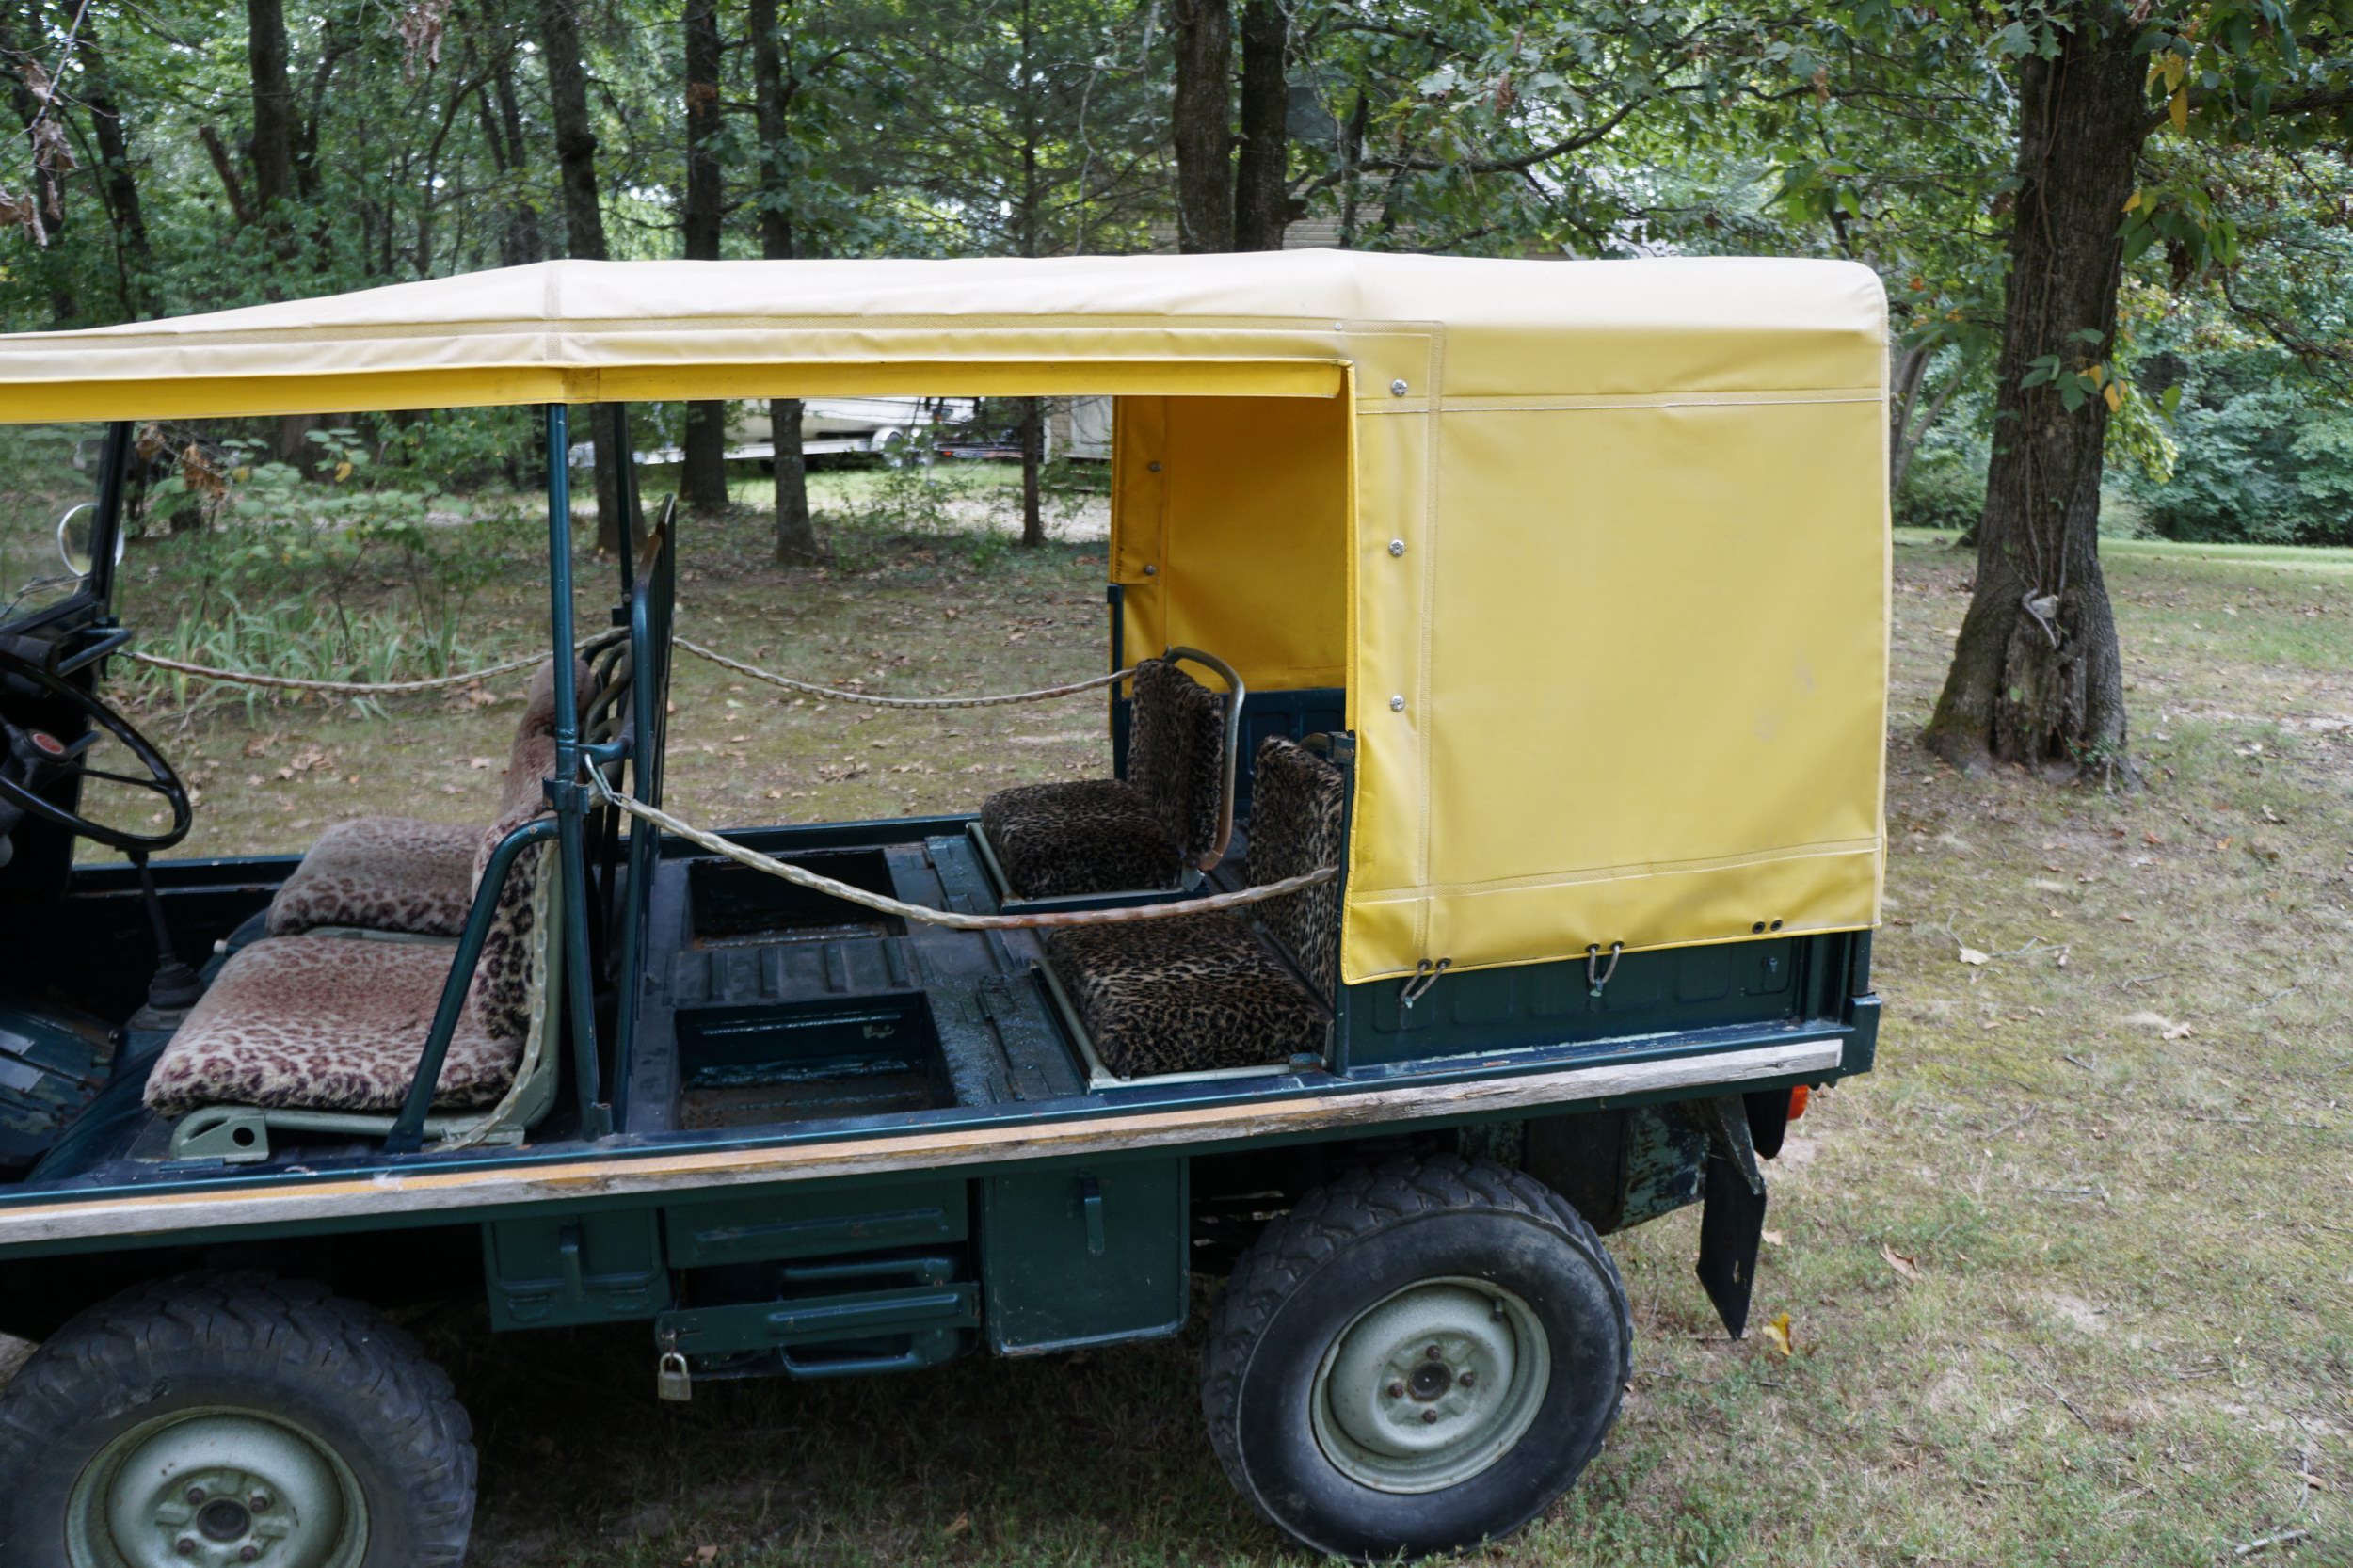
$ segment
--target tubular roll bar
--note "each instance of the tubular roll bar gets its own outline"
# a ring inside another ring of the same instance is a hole
[[[1163,656],[1172,663],[1191,661],[1217,674],[1228,687],[1219,819],[1216,842],[1199,860],[1199,869],[1205,872],[1220,863],[1233,836],[1237,804],[1238,768],[1246,687],[1235,668],[1217,656],[1191,647],[1177,646],[1167,648]]]
[[[548,464],[552,669],[553,676],[555,769],[546,792],[557,824],[568,1000],[581,1136],[593,1139],[611,1132],[611,1108],[601,1097],[597,1048],[592,958],[588,942],[584,832],[587,792],[580,780],[584,755],[580,735],[573,649],[576,640],[571,566],[568,409],[559,402],[546,405],[546,459]]]
[[[671,496],[638,553],[629,593],[629,635],[632,652],[632,731],[629,743],[633,799],[649,806],[661,805],[667,712],[676,567],[675,537],[677,497]],[[634,1042],[638,976],[644,961],[648,906],[637,890],[650,887],[660,855],[660,833],[642,824],[632,824],[628,841],[628,886],[632,891],[623,906],[621,947],[617,970],[620,1001],[616,1017],[616,1063],[628,1062]]]
[[[458,942],[419,1064],[400,1112],[382,1146],[387,1155],[419,1151],[440,1075],[466,1001],[483,947],[513,864],[522,852],[558,836],[557,822],[540,817],[514,830],[499,842],[486,867]]]

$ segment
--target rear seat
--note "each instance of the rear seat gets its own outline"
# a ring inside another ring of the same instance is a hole
[[[1244,908],[1157,920],[1050,928],[1044,940],[1048,960],[1085,1028],[1096,1056],[1112,1075],[1128,1078],[1257,1066],[1324,1052],[1337,981],[1339,894],[1335,881]],[[1254,887],[1336,864],[1341,852],[1344,776],[1332,761],[1279,736],[1263,742],[1258,751],[1245,874]]]
[[[1023,786],[992,793],[983,805],[979,824],[1014,898],[1028,899],[1172,889],[1219,863],[1232,826],[1232,767],[1228,759],[1231,713],[1241,698],[1237,677],[1203,655],[1178,649],[1138,664],[1133,680],[1132,727],[1127,777]],[[1192,657],[1219,671],[1236,690],[1221,696],[1178,668],[1179,657]]]

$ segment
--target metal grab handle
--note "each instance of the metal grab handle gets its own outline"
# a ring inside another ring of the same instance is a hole
[[[1225,727],[1220,808],[1215,843],[1197,861],[1199,871],[1208,872],[1221,862],[1233,836],[1236,812],[1239,753],[1241,738],[1242,710],[1247,695],[1245,684],[1231,665],[1216,656],[1192,647],[1176,646],[1166,648],[1162,657],[1172,663],[1190,661],[1211,670],[1229,687]]]

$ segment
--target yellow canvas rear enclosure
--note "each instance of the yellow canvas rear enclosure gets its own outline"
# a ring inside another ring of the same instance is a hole
[[[1348,980],[1397,975],[1443,959],[1458,969],[1872,924],[1881,879],[1887,573],[1884,297],[1869,270],[1840,263],[1718,259],[1564,264],[1298,252],[1223,257],[913,262],[552,264],[161,323],[0,338],[0,418],[15,421],[214,416],[540,402],[899,392],[969,394],[1108,393],[1118,397],[1112,563],[1129,651],[1188,643],[1230,660],[1254,692],[1343,686],[1358,745],[1342,945]]]

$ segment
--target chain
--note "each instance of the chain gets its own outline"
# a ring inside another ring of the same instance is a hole
[[[991,707],[1059,698],[1098,689],[1130,678],[1135,672],[1132,667],[1073,683],[1029,691],[975,697],[914,698],[879,696],[824,686],[779,675],[733,659],[674,633],[673,645],[724,668],[776,686],[840,702],[910,709],[944,709]]]
[[[376,682],[323,680],[224,670],[135,650],[126,655],[132,661],[153,667],[227,683],[274,689],[363,696],[413,694],[462,686],[537,665],[547,661],[546,653],[536,653],[469,672],[438,678],[403,681]],[[575,646],[576,654],[598,648],[622,634],[617,629],[583,639]]]

